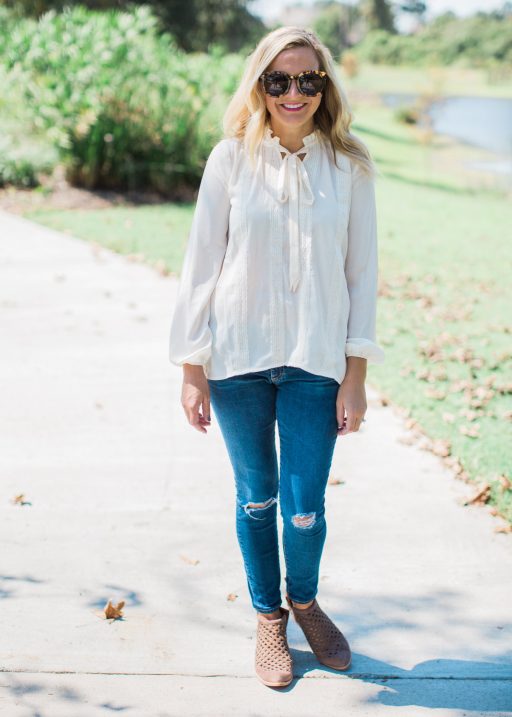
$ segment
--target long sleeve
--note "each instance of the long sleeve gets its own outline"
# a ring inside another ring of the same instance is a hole
[[[230,205],[227,186],[230,169],[229,144],[226,140],[221,140],[212,150],[207,160],[201,181],[181,273],[175,308],[171,324],[169,347],[169,360],[176,365],[190,364],[205,365],[210,358],[212,343],[212,335],[209,325],[211,297],[221,270],[227,246]]]
[[[368,362],[380,364],[385,362],[384,350],[376,343],[376,317],[378,269],[377,223],[374,179],[365,175],[357,163],[352,164],[352,189],[348,231],[348,246],[345,264],[345,272],[350,300],[350,307],[345,355],[366,358]]]

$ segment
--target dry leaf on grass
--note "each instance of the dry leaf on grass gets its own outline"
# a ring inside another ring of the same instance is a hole
[[[445,399],[447,394],[444,390],[433,388],[429,388],[424,392],[426,397],[431,398],[438,400],[442,400]]]
[[[480,427],[478,423],[474,426],[460,426],[458,431],[462,434],[472,438],[479,438],[480,436],[479,431]]]
[[[499,483],[501,484],[501,488],[503,492],[512,488],[512,482],[507,476],[503,475],[500,475],[498,479]]]
[[[106,619],[116,619],[122,617],[123,613],[122,609],[125,605],[125,601],[121,601],[115,606],[113,605],[110,599],[104,609]]]

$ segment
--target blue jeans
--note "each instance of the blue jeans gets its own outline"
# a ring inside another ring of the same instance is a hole
[[[243,559],[252,606],[259,612],[268,613],[277,610],[281,604],[281,584],[277,523],[278,496],[283,523],[283,546],[286,569],[286,585],[288,596],[296,603],[308,603],[317,595],[320,562],[326,535],[324,496],[337,437],[336,401],[339,383],[332,378],[314,374],[297,367],[281,366],[275,368],[232,376],[225,379],[208,379],[210,398],[233,468],[236,488],[236,531]],[[275,436],[276,419],[279,433],[280,463],[278,470]]]

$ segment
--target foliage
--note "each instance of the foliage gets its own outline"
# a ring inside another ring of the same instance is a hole
[[[395,33],[394,20],[390,4],[387,0],[362,0],[360,2],[362,13],[370,30],[380,29],[391,33]]]
[[[357,6],[353,7],[336,2],[332,2],[323,6],[316,16],[313,24],[313,28],[320,38],[329,49],[335,59],[339,57],[343,50],[350,45],[349,36],[350,30],[355,21],[359,18],[360,14]]]
[[[266,30],[262,21],[250,14],[246,6],[248,0],[146,0],[143,4],[152,8],[155,16],[159,18],[163,30],[173,35],[178,46],[187,51],[207,51],[211,44],[221,45],[227,51],[239,51],[244,45],[256,43]],[[74,8],[78,4],[67,0],[0,0],[0,4],[14,9],[18,15],[24,15],[38,18],[48,11],[62,12],[66,8]],[[79,4],[91,10],[118,10],[131,12],[142,3],[131,0],[80,0]]]
[[[220,134],[219,118],[228,98],[235,88],[241,71],[241,59],[233,55],[223,55],[216,49],[210,54],[183,54],[170,35],[158,32],[158,21],[148,7],[139,7],[129,14],[111,11],[96,13],[79,6],[58,14],[52,11],[42,16],[39,21],[27,20],[17,25],[4,49],[4,61],[11,75],[23,89],[24,103],[31,110],[35,127],[45,131],[58,148],[72,182],[91,188],[134,189],[144,187],[170,195],[183,184],[198,183],[206,157]]]
[[[396,35],[382,30],[370,31],[356,49],[359,59],[382,64],[424,65],[428,64],[447,65],[456,63],[476,67],[487,67],[495,63],[504,63],[512,66],[512,17],[502,18],[481,13],[465,18],[458,18],[452,13],[445,13],[420,30],[417,34],[409,36]]]
[[[9,137],[1,136],[0,141],[0,187],[11,185],[26,188],[32,188],[38,186],[39,182],[38,174],[48,174],[53,167],[55,159],[51,152],[45,147],[39,148],[31,144],[17,147]]]

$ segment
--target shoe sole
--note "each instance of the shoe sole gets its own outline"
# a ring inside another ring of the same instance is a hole
[[[348,664],[342,667],[336,666],[332,666],[319,660],[320,664],[321,664],[332,669],[340,671],[345,671],[351,667],[352,661],[351,659],[348,663]]]
[[[293,680],[293,675],[292,677],[289,681],[283,682],[272,682],[266,681],[257,675],[258,679],[266,686],[271,687],[285,687],[289,685]]]

